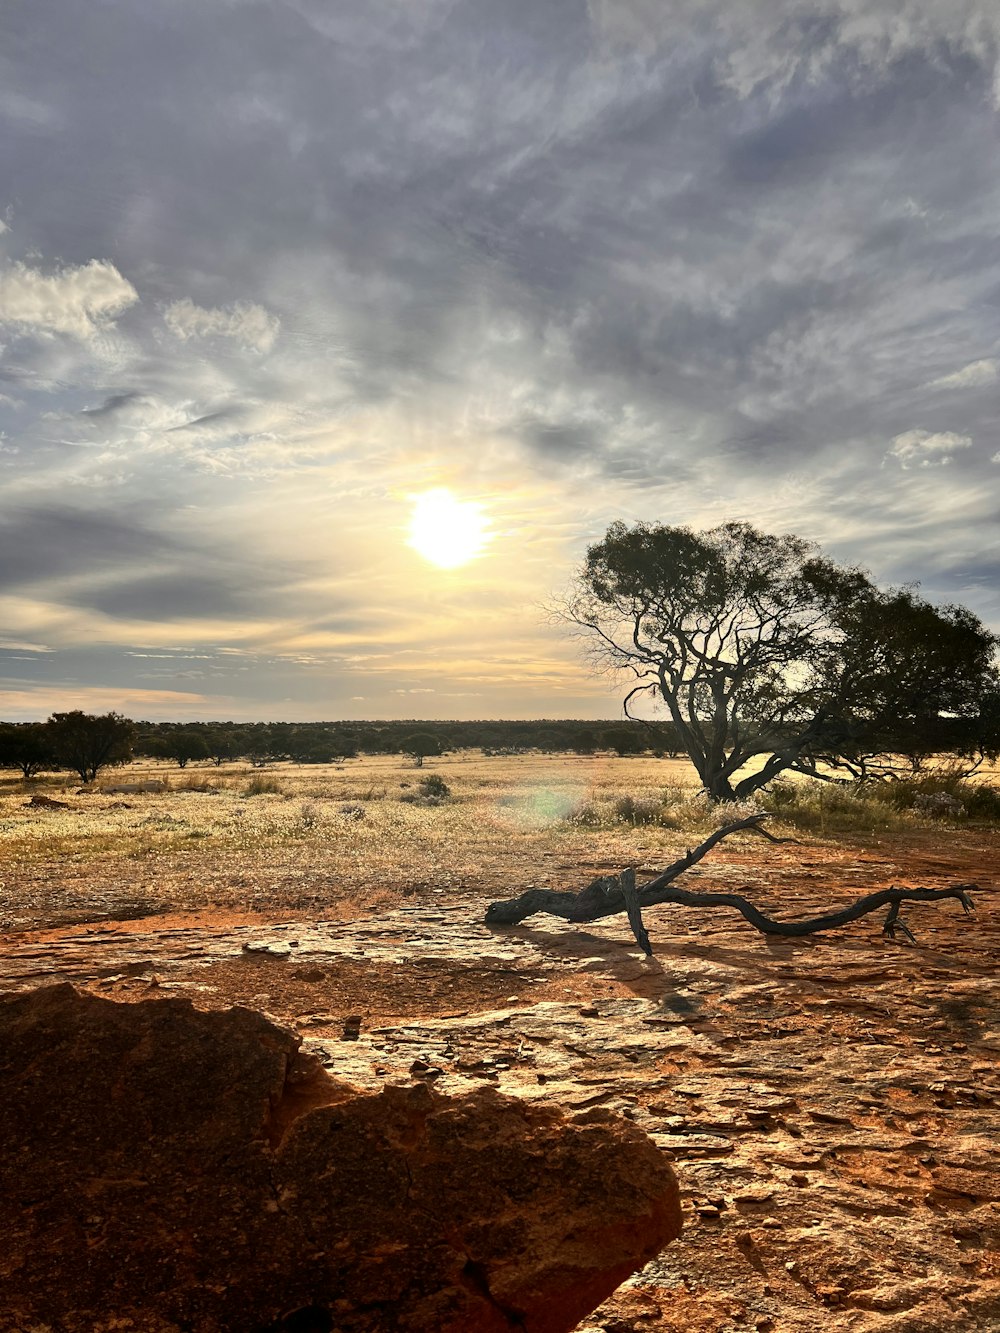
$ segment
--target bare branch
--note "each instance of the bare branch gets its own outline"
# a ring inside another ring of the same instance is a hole
[[[619,875],[598,877],[577,893],[543,889],[528,889],[516,898],[490,903],[485,916],[486,924],[511,926],[540,911],[579,924],[626,912],[639,945],[648,956],[653,951],[642,917],[642,909],[664,903],[707,908],[732,907],[761,933],[786,937],[798,937],[840,927],[889,905],[882,932],[892,940],[898,930],[913,943],[913,934],[898,915],[902,902],[935,902],[955,898],[967,913],[974,909],[969,894],[979,886],[967,883],[938,888],[887,888],[865,895],[846,907],[799,920],[778,921],[764,913],[743,896],[733,893],[695,892],[673,887],[673,881],[727,836],[741,830],[760,834],[775,842],[781,841],[759,826],[764,815],[756,815],[716,830],[711,836],[637,890],[634,869],[628,868]]]

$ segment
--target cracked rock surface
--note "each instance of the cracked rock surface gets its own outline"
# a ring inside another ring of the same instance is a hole
[[[925,845],[866,846],[735,847],[686,879],[713,890],[735,889],[784,917],[812,914],[887,884],[979,880],[973,919],[952,904],[906,911],[918,947],[884,942],[876,920],[802,940],[766,939],[729,913],[667,908],[646,913],[657,956],[642,959],[622,917],[577,927],[542,916],[500,931],[481,924],[487,901],[514,889],[423,888],[404,904],[340,914],[313,904],[270,914],[212,910],[23,930],[0,939],[0,988],[14,991],[62,980],[119,999],[187,996],[201,1009],[249,1004],[299,1031],[309,1051],[336,1076],[370,1092],[418,1082],[450,1095],[490,1086],[530,1104],[553,1104],[569,1114],[612,1109],[645,1130],[678,1174],[685,1221],[683,1235],[579,1324],[580,1333],[816,1333],[981,1333],[1000,1326],[1000,1007],[998,1003],[1000,846],[994,831],[929,834]],[[574,888],[615,864],[553,865],[545,882]]]

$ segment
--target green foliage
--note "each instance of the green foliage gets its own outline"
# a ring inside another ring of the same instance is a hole
[[[867,785],[865,791],[873,799],[896,810],[915,810],[929,817],[946,818],[966,817],[975,821],[1000,822],[1000,790],[987,784],[974,782],[946,770],[913,778]],[[926,798],[948,798],[937,803]]]
[[[46,725],[54,757],[57,763],[79,774],[81,781],[86,784],[94,781],[101,767],[122,765],[130,761],[136,729],[132,721],[114,712],[103,715],[89,715],[76,709],[70,712],[53,714]]]
[[[588,551],[574,597],[563,610],[568,621],[593,633],[594,652],[602,664],[625,671],[634,683],[626,700],[647,692],[667,706],[676,736],[691,759],[711,801],[745,799],[787,770],[815,776],[821,766],[837,766],[857,779],[898,766],[889,756],[921,758],[943,747],[964,754],[989,753],[1000,747],[1000,708],[993,708],[999,686],[995,658],[998,641],[965,607],[933,607],[908,588],[880,591],[864,571],[836,565],[799,537],[766,535],[743,523],[728,523],[700,534],[683,527],[617,523]],[[764,759],[747,772],[747,761]]]
[[[203,760],[211,757],[209,744],[202,732],[192,729],[176,729],[169,738],[162,743],[164,756],[174,760],[182,770],[192,760]]]
[[[0,768],[15,768],[20,770],[26,782],[53,764],[54,760],[50,731],[43,723],[0,723]]]
[[[643,753],[648,747],[648,740],[636,726],[619,726],[605,730],[600,733],[600,743],[602,748],[612,750],[620,756],[625,756]]]
[[[403,752],[413,758],[417,767],[422,767],[425,758],[439,756],[443,752],[441,741],[438,736],[428,732],[418,732],[405,737],[401,742],[401,748]]]
[[[431,797],[446,798],[451,795],[451,789],[439,774],[431,774],[421,780],[419,787],[422,795]]]

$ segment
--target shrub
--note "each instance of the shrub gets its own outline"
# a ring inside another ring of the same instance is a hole
[[[941,791],[933,793],[919,793],[914,797],[912,809],[919,814],[931,817],[960,818],[967,814],[966,808],[960,800],[946,792]]]
[[[438,797],[443,799],[451,796],[451,789],[438,774],[431,774],[424,778],[419,785],[421,794],[426,797]]]
[[[617,798],[613,804],[614,815],[619,821],[637,826],[660,823],[663,812],[662,802],[654,798],[644,797],[637,798],[631,794],[626,794]]]
[[[1000,791],[987,784],[973,782],[945,769],[924,776],[870,784],[867,789],[872,798],[896,809],[911,809],[926,816],[952,818],[965,816],[984,821],[1000,821]]]
[[[250,779],[243,793],[244,798],[267,794],[281,794],[282,788],[277,779],[262,772],[256,772]]]
[[[908,809],[894,807],[879,799],[881,792],[859,784],[835,784],[812,781],[800,783],[774,782],[770,787],[756,794],[759,808],[803,830],[821,832],[847,832],[905,827],[912,816]]]
[[[752,798],[736,801],[722,802],[711,807],[707,812],[710,823],[716,829],[745,819],[753,815],[761,813],[760,805],[756,799]]]
[[[595,802],[585,800],[579,802],[568,811],[565,817],[567,822],[586,827],[599,827],[603,821],[601,809]]]

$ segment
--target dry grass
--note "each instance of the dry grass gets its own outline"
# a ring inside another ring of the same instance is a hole
[[[10,777],[0,783],[0,859],[3,887],[1,923],[11,926],[63,919],[68,913],[112,914],[117,901],[169,906],[290,907],[394,899],[417,890],[439,891],[472,886],[485,892],[515,892],[529,884],[563,885],[569,868],[600,871],[629,864],[661,867],[731,812],[708,808],[689,763],[667,759],[532,755],[485,758],[476,751],[444,756],[419,771],[397,756],[372,757],[328,767],[276,765],[262,773],[242,765],[188,768],[146,763],[103,774],[97,790],[84,792],[58,776],[27,785]],[[762,802],[782,825],[832,837],[929,826],[933,818],[871,798],[811,783],[780,784]],[[161,792],[112,794],[108,787],[166,778],[170,789]],[[434,776],[447,784],[448,797],[406,801]],[[39,791],[64,803],[65,808],[32,806],[29,797]]]

